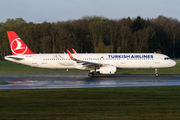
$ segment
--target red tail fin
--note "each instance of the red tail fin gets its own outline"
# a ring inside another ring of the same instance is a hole
[[[7,31],[7,34],[8,36],[11,49],[13,55],[17,55],[30,54],[35,54],[35,53],[31,51],[21,39],[22,38],[18,38],[20,37],[13,31]]]

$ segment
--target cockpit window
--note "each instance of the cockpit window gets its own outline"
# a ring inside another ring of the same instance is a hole
[[[169,57],[165,57],[164,60],[169,60],[170,58]]]

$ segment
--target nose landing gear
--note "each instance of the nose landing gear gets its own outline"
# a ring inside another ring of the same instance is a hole
[[[159,76],[158,71],[159,70],[155,69],[155,76],[158,77]]]

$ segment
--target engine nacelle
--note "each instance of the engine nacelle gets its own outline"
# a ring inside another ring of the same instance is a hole
[[[96,69],[96,72],[98,72],[102,74],[115,74],[117,69],[116,66],[103,66],[98,69]]]

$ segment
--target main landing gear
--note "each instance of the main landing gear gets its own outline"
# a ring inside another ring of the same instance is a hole
[[[94,73],[93,72],[89,72],[88,76],[91,77],[95,76],[94,75]]]
[[[155,69],[155,76],[158,77],[159,76],[158,71],[159,70]]]

